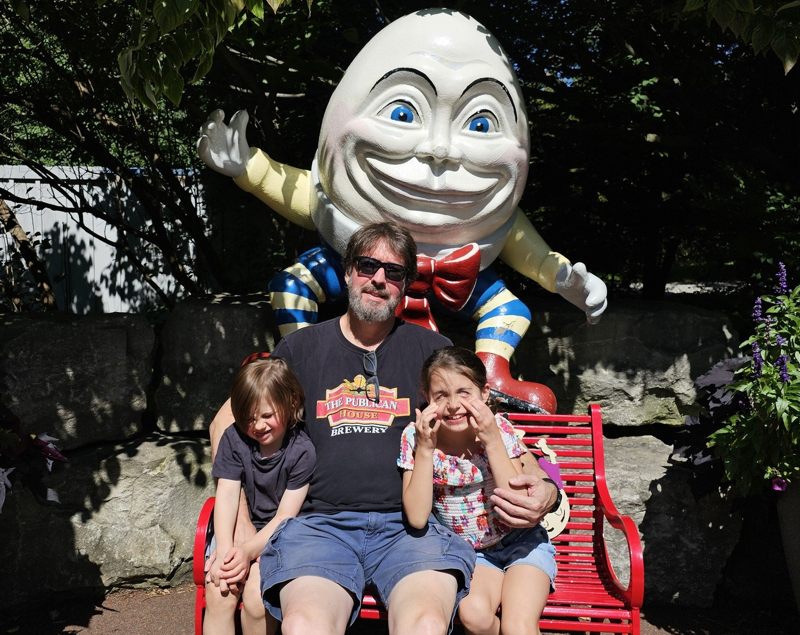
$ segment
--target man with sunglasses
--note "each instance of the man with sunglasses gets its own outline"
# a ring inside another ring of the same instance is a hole
[[[282,621],[282,633],[342,633],[355,620],[365,585],[375,589],[388,608],[390,633],[447,633],[458,600],[467,593],[475,556],[468,544],[435,522],[423,530],[413,530],[402,521],[402,482],[396,464],[403,429],[413,418],[418,401],[418,381],[422,363],[435,350],[451,342],[437,333],[395,318],[395,310],[417,274],[417,248],[408,230],[391,222],[364,226],[352,235],[342,259],[349,308],[343,316],[286,335],[272,353],[287,360],[306,391],[305,424],[317,452],[317,464],[301,514],[278,528],[260,560],[264,601],[271,614]],[[508,501],[514,523],[529,524],[539,521],[534,509],[549,509],[555,496],[542,491],[533,506],[520,500]],[[223,406],[212,424],[212,446],[231,419]],[[317,265],[335,267],[336,263],[321,263]],[[314,275],[326,275],[323,268]]]

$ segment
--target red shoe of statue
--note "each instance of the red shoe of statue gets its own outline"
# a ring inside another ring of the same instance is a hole
[[[540,413],[555,414],[557,405],[555,395],[549,388],[541,384],[513,379],[510,374],[509,361],[497,354],[482,352],[477,352],[478,356],[483,362],[487,370],[487,380],[491,390],[491,397],[495,399],[502,409],[507,408],[511,411],[530,413]]]

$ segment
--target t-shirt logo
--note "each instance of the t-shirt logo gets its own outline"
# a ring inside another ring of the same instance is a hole
[[[332,436],[353,433],[382,433],[390,426],[396,416],[410,416],[410,400],[407,398],[397,399],[397,389],[389,389],[381,386],[378,398],[373,400],[367,393],[368,383],[363,375],[357,375],[352,381],[345,379],[338,387],[326,391],[325,400],[318,401],[316,416],[319,420],[326,417],[332,429]]]

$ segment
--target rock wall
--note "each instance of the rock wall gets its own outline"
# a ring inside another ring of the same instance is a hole
[[[121,440],[142,433],[142,416],[147,406],[147,394],[152,378],[152,359],[156,337],[143,315],[112,314],[77,317],[64,314],[33,314],[29,315],[0,315],[0,394],[4,402],[23,423],[25,430],[35,434],[45,431],[58,439],[58,448],[68,450],[93,443]]]
[[[6,580],[16,580],[4,592],[4,601],[10,605],[21,603],[39,593],[70,591],[75,592],[122,586],[170,585],[190,580],[194,522],[205,499],[215,491],[210,474],[210,450],[207,440],[148,435],[131,441],[85,448],[69,453],[69,463],[50,477],[47,484],[59,494],[60,506],[38,504],[29,490],[18,487],[8,496],[0,518],[0,575]]]
[[[277,338],[274,319],[265,297],[222,297],[181,302],[157,337],[141,315],[0,317],[0,399],[19,417],[26,433],[50,433],[69,458],[68,465],[57,464],[46,484],[60,494],[61,506],[40,505],[19,482],[7,498],[0,519],[0,577],[17,581],[7,587],[6,601],[17,604],[42,592],[79,591],[102,587],[176,584],[189,579],[194,524],[203,501],[213,492],[206,427],[229,391],[230,379],[247,353],[272,349]],[[593,327],[565,303],[535,300],[534,320],[511,365],[520,377],[546,383],[557,393],[560,411],[584,411],[589,403],[601,403],[605,415],[608,481],[616,505],[638,523],[644,546],[647,602],[709,605],[722,570],[738,538],[740,522],[727,501],[713,496],[696,502],[689,491],[687,474],[669,461],[670,445],[651,435],[654,427],[678,426],[695,407],[692,380],[718,360],[736,354],[738,342],[725,316],[673,303],[614,302],[600,323]],[[439,319],[441,330],[462,346],[473,346],[474,325]],[[622,578],[626,575],[627,552],[611,534],[608,541]]]

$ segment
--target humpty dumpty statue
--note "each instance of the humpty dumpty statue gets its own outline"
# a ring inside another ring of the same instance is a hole
[[[530,146],[528,120],[517,77],[502,47],[487,29],[466,14],[438,8],[408,15],[388,25],[371,40],[353,60],[331,98],[324,116],[317,152],[310,172],[280,164],[246,142],[247,113],[239,110],[226,126],[223,112],[217,109],[202,127],[197,151],[208,166],[234,178],[235,182],[294,223],[319,232],[324,245],[307,252],[270,282],[271,299],[282,336],[317,321],[319,302],[346,297],[340,256],[351,234],[363,224],[391,220],[407,226],[418,245],[420,279],[412,285],[397,312],[405,318],[435,329],[428,303],[477,321],[476,352],[486,365],[493,395],[505,404],[525,410],[555,412],[555,395],[543,385],[512,379],[508,362],[530,323],[531,314],[489,266],[498,258],[544,287],[559,294],[585,312],[589,322],[595,322],[606,308],[606,285],[580,262],[574,265],[547,246],[518,205],[526,183]]]

